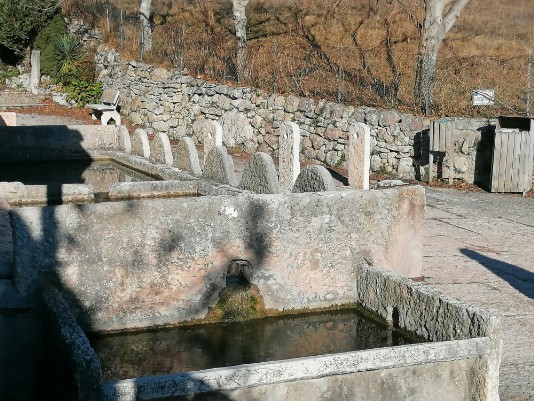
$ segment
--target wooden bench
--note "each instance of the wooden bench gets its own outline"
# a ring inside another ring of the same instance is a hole
[[[100,100],[101,104],[88,104],[84,107],[93,109],[92,119],[100,119],[103,125],[107,125],[110,119],[114,120],[116,125],[121,125],[121,118],[119,113],[117,109],[118,105],[119,95],[119,91],[111,89],[104,90]]]

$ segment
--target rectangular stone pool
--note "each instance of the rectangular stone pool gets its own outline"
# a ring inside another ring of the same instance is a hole
[[[151,176],[132,169],[110,160],[104,161],[93,161],[88,159],[86,160],[75,160],[20,162],[0,163],[0,182],[4,181],[9,182],[20,182],[26,185],[49,185],[54,186],[66,184],[87,184],[91,185],[94,193],[107,192],[112,183],[125,182],[152,181],[158,179]]]
[[[91,343],[102,363],[103,380],[118,380],[173,373],[187,372],[213,368],[321,355],[408,344],[423,341],[401,335],[398,331],[369,319],[357,311],[351,309],[342,311],[272,317],[239,322],[202,324],[190,326],[123,334],[107,335],[90,338]]]

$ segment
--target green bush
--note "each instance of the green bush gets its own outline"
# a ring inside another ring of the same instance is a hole
[[[46,75],[49,75],[55,78],[54,49],[54,43],[57,38],[67,34],[67,26],[61,13],[56,13],[50,21],[40,31],[37,36],[34,43],[34,49],[41,51],[41,72]]]
[[[89,103],[98,103],[102,92],[102,86],[101,82],[89,82],[85,80],[73,79],[66,87],[67,96],[67,100],[74,100],[78,106],[83,106]]]

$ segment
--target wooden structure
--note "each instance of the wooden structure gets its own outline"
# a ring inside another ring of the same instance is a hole
[[[84,107],[93,109],[92,119],[100,119],[103,125],[107,125],[110,119],[114,120],[116,125],[121,125],[121,118],[119,113],[117,109],[118,105],[119,95],[119,91],[111,89],[106,89],[108,90],[104,90],[100,100],[101,104],[88,104]]]
[[[534,123],[531,117],[499,117],[495,133],[495,141],[492,161],[491,192],[500,192],[525,193],[532,189],[533,166],[534,156]]]
[[[429,137],[429,163],[428,182],[431,183],[433,179],[434,170],[433,172],[434,156],[438,152],[439,162],[442,166],[444,156],[447,152],[449,156],[449,185],[453,185],[454,173],[454,154],[455,130],[453,121],[441,120],[432,120],[430,124]]]

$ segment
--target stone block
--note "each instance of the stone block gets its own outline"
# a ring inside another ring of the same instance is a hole
[[[244,168],[243,174],[239,186],[240,189],[248,190],[256,193],[267,194],[275,194],[280,192],[277,173],[274,163],[270,155],[260,152],[253,155],[247,162]]]
[[[336,188],[334,181],[329,171],[324,167],[320,165],[310,165],[300,172],[292,190],[293,193],[312,192],[334,191]]]
[[[199,139],[200,137],[204,147],[204,158],[206,159],[207,156],[213,148],[218,146],[222,146],[223,140],[223,135],[222,126],[217,122],[212,120],[204,119],[199,121],[198,121],[193,124],[193,130],[196,134]]]
[[[224,147],[220,146],[215,146],[210,150],[205,159],[203,177],[210,180],[223,184],[233,186],[237,186],[238,184],[235,174],[234,165],[232,158]]]
[[[173,166],[173,159],[170,142],[168,137],[166,133],[159,132],[153,137],[150,153],[149,160],[155,163],[162,164]]]
[[[348,163],[349,185],[355,188],[365,189],[369,189],[369,178],[371,158],[370,153],[370,128],[366,124],[360,123],[352,123],[349,127]]]
[[[253,128],[248,118],[242,113],[235,111],[231,111],[223,114],[220,120],[223,132],[223,142],[226,147],[234,147],[242,145],[246,142],[251,140],[254,134]]]
[[[0,112],[0,126],[15,126],[17,125],[16,120],[16,113],[14,112]]]
[[[300,129],[297,124],[290,122],[282,124],[279,130],[279,183],[282,191],[291,191],[300,171],[300,163],[299,159],[300,151]]]
[[[129,132],[127,127],[123,125],[121,125],[117,127],[119,146],[123,151],[127,153],[131,153],[131,140]]]
[[[180,138],[176,147],[176,153],[174,159],[174,166],[184,171],[192,173],[194,175],[200,176],[202,173],[200,166],[199,160],[198,153],[194,144],[193,140],[189,137]]]
[[[131,153],[135,155],[143,157],[148,159],[150,156],[150,149],[147,132],[141,128],[137,128],[134,132],[131,143]]]

